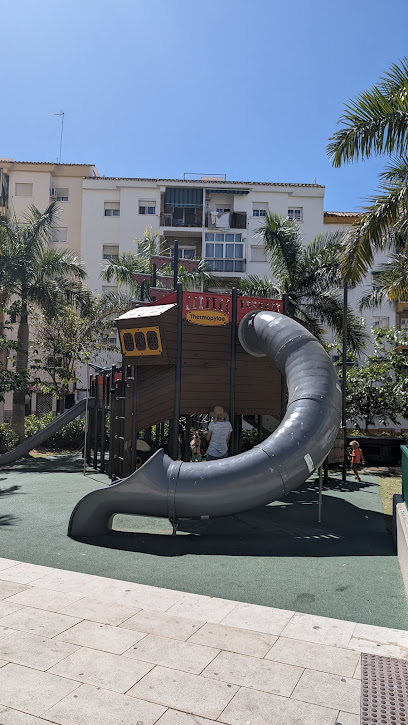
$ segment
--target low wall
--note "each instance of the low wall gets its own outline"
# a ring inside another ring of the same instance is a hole
[[[408,511],[405,503],[400,495],[394,495],[394,518],[398,559],[407,597],[408,595]]]

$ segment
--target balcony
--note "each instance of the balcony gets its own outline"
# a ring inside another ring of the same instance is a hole
[[[206,212],[206,228],[211,229],[246,229],[247,225],[247,216],[246,212],[235,212],[230,212],[218,213],[210,212]]]
[[[202,208],[189,208],[176,207],[172,208],[169,208],[160,214],[160,225],[164,227],[188,227],[193,228],[202,227],[203,223],[203,215]]]
[[[244,273],[246,270],[246,259],[212,259],[206,258],[205,261],[207,265],[208,270],[217,273]]]

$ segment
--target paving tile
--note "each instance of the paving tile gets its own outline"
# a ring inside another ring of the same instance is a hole
[[[204,718],[179,711],[173,710],[167,710],[165,714],[157,721],[156,725],[214,725],[215,721]]]
[[[50,573],[40,578],[35,580],[35,586],[40,588],[49,589],[56,591],[62,591],[81,594],[81,596],[85,596],[83,592],[84,587],[98,577],[93,576],[93,575],[57,569],[52,569]]]
[[[0,668],[0,704],[21,710],[29,714],[41,716],[53,705],[78,687],[78,683],[36,670],[11,663]]]
[[[62,607],[58,612],[96,622],[117,626],[126,620],[131,621],[131,617],[139,610],[135,607],[124,606],[113,602],[109,603],[89,598],[81,598],[72,603]],[[136,627],[127,627],[130,629],[139,629]]]
[[[340,712],[337,717],[335,725],[361,725],[361,720],[360,715],[353,714],[344,712]]]
[[[99,600],[109,603],[113,603],[127,594],[129,594],[143,586],[135,583],[101,577],[94,577],[89,581],[84,583],[82,590],[83,597]]]
[[[4,600],[0,600],[0,618],[1,618],[19,610],[19,609],[23,609],[21,605],[15,604],[8,599],[2,599]]]
[[[238,603],[231,601],[213,597],[189,594],[185,594],[182,599],[168,610],[167,614],[208,622],[218,623],[236,607]]]
[[[50,725],[50,721],[27,714],[13,709],[5,708],[3,709],[0,704],[0,725]]]
[[[296,687],[292,695],[292,699],[300,700],[306,702],[318,705],[330,707],[347,712],[356,714],[360,713],[361,684],[358,680],[310,670],[305,670]]]
[[[187,641],[196,643],[221,648],[219,649],[230,651],[255,657],[264,657],[276,640],[276,636],[261,633],[253,632],[220,624],[206,623]]]
[[[362,655],[360,655],[355,671],[353,675],[354,678],[357,679],[361,680],[362,678],[362,677],[361,656]]]
[[[14,566],[20,563],[19,561],[2,558],[0,556],[0,572],[12,566]],[[0,573],[0,577],[1,579],[1,575]]]
[[[46,589],[39,588],[32,586],[19,593],[7,598],[7,602],[9,602],[40,609],[57,612],[62,608],[80,599],[80,595]]]
[[[136,697],[155,702],[165,706],[184,711],[204,717],[215,719],[219,716],[238,689],[236,686],[208,679],[203,677],[157,666],[137,683],[127,694]]]
[[[69,655],[76,651],[77,647],[73,645],[19,631],[11,630],[9,636],[0,640],[0,658],[21,665],[44,671],[55,665]]]
[[[25,586],[20,584],[7,581],[0,580],[0,600],[10,597],[23,591],[28,588]]]
[[[309,704],[267,693],[241,688],[223,712],[220,718],[220,722],[230,725],[277,725],[335,725],[337,711],[332,709]]]
[[[355,623],[341,620],[300,613],[296,613],[281,633],[282,636],[305,641],[347,648],[356,625]]]
[[[48,671],[53,674],[80,681],[80,682],[101,687],[121,693],[124,693],[152,669],[153,665],[148,663],[103,652],[99,652],[86,648],[80,648],[72,654]]]
[[[408,659],[408,631],[387,628],[364,624],[357,624],[350,642],[349,647],[356,650],[373,654]]]
[[[10,581],[22,584],[29,584],[53,571],[50,567],[46,567],[38,565],[26,563],[17,563],[16,566],[8,568],[2,571],[1,572],[1,579],[5,581]]]
[[[188,672],[194,674],[200,674],[209,663],[218,655],[221,650],[200,645],[187,643],[173,639],[151,635],[145,637],[125,653],[123,657],[130,657],[150,663]]]
[[[289,697],[303,672],[303,668],[290,665],[223,651],[214,659],[202,673],[202,676],[262,691]]]
[[[138,632],[115,627],[108,625],[86,621],[77,624],[57,637],[57,639],[94,649],[100,650],[114,654],[121,654],[134,645],[145,636],[145,633]]]
[[[54,723],[62,725],[136,725],[140,722],[144,725],[154,725],[166,709],[161,706],[116,693],[111,691],[97,688],[87,685],[81,685],[77,690],[63,699],[46,712],[46,717]]]
[[[140,610],[137,614],[122,623],[121,626],[129,629],[133,629],[150,634],[160,635],[180,640],[186,640],[199,629],[203,625],[202,621],[188,619],[182,617],[178,617],[155,611],[144,610]]]
[[[25,607],[0,619],[0,626],[24,631],[46,637],[53,637],[81,621],[76,618],[56,613],[28,607]]]
[[[174,605],[178,602],[184,594],[176,591],[141,585],[132,590],[116,601],[121,604],[128,606],[134,606],[143,609],[164,612]]]
[[[348,649],[319,644],[281,637],[277,641],[266,656],[267,659],[334,674],[353,677],[355,670],[360,658],[359,654]]]
[[[239,603],[230,614],[229,614],[222,620],[222,624],[273,635],[280,635],[283,629],[293,616],[294,612],[275,608],[251,604]]]

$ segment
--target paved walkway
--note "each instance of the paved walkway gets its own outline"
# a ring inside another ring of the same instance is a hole
[[[189,521],[181,522],[178,537],[170,537],[171,526],[167,520],[141,517],[115,517],[115,526],[121,530],[96,540],[72,541],[66,534],[70,514],[77,501],[88,492],[108,482],[107,477],[92,473],[84,479],[81,460],[68,456],[54,459],[24,460],[10,468],[0,470],[0,556],[25,562],[215,597],[400,629],[408,629],[408,607],[391,535],[386,531],[376,477],[363,474],[364,482],[358,485],[352,477],[345,488],[336,476],[331,477],[323,496],[323,521],[317,524],[317,482],[311,480],[283,501],[235,516],[203,522]]]
[[[235,725],[360,725],[360,655],[361,651],[408,659],[408,632],[169,590],[0,558],[0,725],[148,725],[209,725],[214,722]]]

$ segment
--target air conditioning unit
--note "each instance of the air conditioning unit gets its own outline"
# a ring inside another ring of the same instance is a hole
[[[50,191],[50,198],[52,198],[56,199],[57,197],[57,193],[55,188],[51,188]]]

